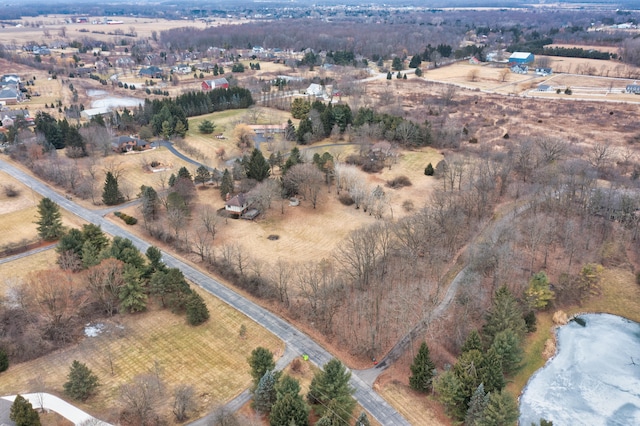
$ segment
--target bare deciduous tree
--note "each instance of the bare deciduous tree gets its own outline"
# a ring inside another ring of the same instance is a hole
[[[189,418],[189,416],[197,407],[195,396],[195,388],[191,385],[178,385],[174,390],[174,397],[173,412],[177,420],[181,422]]]
[[[162,392],[163,385],[155,374],[143,374],[135,377],[131,383],[125,384],[120,387],[120,401],[123,406],[123,411],[122,416],[134,424],[138,424],[143,426],[155,424],[158,420],[158,416],[157,411],[162,400]]]

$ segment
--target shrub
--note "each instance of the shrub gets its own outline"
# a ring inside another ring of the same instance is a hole
[[[124,213],[117,211],[113,213],[115,214],[114,215],[118,217],[122,220],[128,225],[134,225],[137,223],[137,219]]]
[[[510,137],[508,133],[505,133],[503,137],[503,139],[509,139],[509,137]]]
[[[405,200],[402,204],[403,209],[408,212],[412,212],[415,208],[414,204],[412,200]]]
[[[0,347],[0,373],[5,371],[8,369],[9,365],[9,361],[8,356],[4,349]]]
[[[4,191],[6,196],[10,198],[16,197],[20,194],[19,190],[13,185],[11,184],[8,184],[4,185]]]
[[[431,162],[426,167],[424,173],[425,175],[429,176],[433,176],[434,174],[434,169]]]
[[[354,204],[354,200],[352,198],[350,194],[346,193],[342,193],[338,198],[341,203],[346,206],[350,206]]]
[[[398,176],[391,180],[387,180],[387,186],[391,187],[392,188],[400,188],[408,186],[411,186],[412,184],[408,177],[403,175],[399,176]]]
[[[472,137],[469,141],[469,143],[473,144],[477,144],[478,142],[477,138],[476,137]]]

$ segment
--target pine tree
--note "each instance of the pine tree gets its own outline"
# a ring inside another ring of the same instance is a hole
[[[506,329],[496,334],[491,348],[494,349],[502,364],[502,370],[507,375],[514,373],[520,368],[523,356],[523,352],[521,346],[521,340],[512,330]]]
[[[214,123],[209,120],[203,120],[200,124],[198,128],[199,132],[205,134],[210,134],[214,132],[215,128],[216,127]]]
[[[298,381],[288,375],[284,375],[278,382],[276,386],[276,392],[277,394],[276,401],[271,408],[270,421],[270,426],[276,426],[293,424],[297,426],[308,425],[308,420],[309,408],[300,394],[300,386]]]
[[[203,298],[196,292],[192,292],[188,299],[186,303],[186,310],[187,320],[189,324],[195,326],[199,325],[203,323],[209,319],[209,311],[205,302]]]
[[[550,289],[547,275],[543,272],[540,272],[533,275],[525,292],[527,303],[528,301],[530,307],[536,309],[545,309],[548,305],[555,297],[555,293]]]
[[[106,176],[102,199],[105,205],[114,205],[122,203],[124,199],[118,187],[118,181],[116,177],[109,171]]]
[[[363,410],[358,417],[354,426],[370,426],[370,422],[365,412]]]
[[[197,170],[196,171],[196,175],[194,179],[195,182],[198,183],[204,184],[211,179],[211,174],[208,168],[204,166],[199,166]]]
[[[483,382],[477,388],[474,393],[469,403],[469,407],[466,414],[464,422],[464,426],[477,426],[483,417],[484,411],[488,403],[489,395],[485,392]]]
[[[68,381],[63,386],[65,393],[72,398],[83,401],[90,397],[99,385],[99,379],[86,365],[74,359],[70,368],[70,371],[67,377]]]
[[[434,374],[435,366],[434,362],[430,359],[429,350],[426,343],[422,342],[418,352],[415,357],[411,366],[411,375],[409,379],[409,383],[412,389],[425,393],[430,391],[432,387],[432,381]]]
[[[484,355],[484,356],[479,369],[480,380],[484,383],[484,389],[489,392],[499,391],[503,389],[506,383],[504,378],[502,364],[498,355],[494,348],[490,348]]]
[[[155,220],[157,216],[159,208],[159,200],[158,195],[154,188],[150,186],[142,185],[140,194],[141,202],[141,210],[142,214],[145,219]]]
[[[433,176],[434,174],[434,169],[431,163],[428,163],[428,164],[425,169],[424,174],[428,176]]]
[[[0,347],[0,373],[5,371],[8,369],[9,365],[9,360],[8,355],[4,349]]]
[[[517,403],[511,394],[505,391],[491,393],[486,407],[483,413],[482,419],[478,422],[478,426],[506,426],[514,424],[517,420],[519,416],[519,411]]]
[[[387,74],[386,78],[387,80],[391,80],[392,78],[392,73],[389,71]]]
[[[248,362],[251,368],[251,375],[253,378],[254,386],[257,386],[262,377],[266,372],[275,368],[275,364],[274,360],[273,355],[269,350],[263,347],[257,347],[252,351],[251,355],[248,360]]]
[[[511,329],[520,339],[526,334],[526,325],[523,318],[522,312],[515,298],[505,285],[497,290],[493,303],[486,316],[486,322],[483,328],[483,335],[489,345],[493,343],[494,338],[496,334],[507,329]]]
[[[434,388],[438,396],[439,401],[445,406],[448,414],[458,419],[463,419],[466,412],[466,396],[464,390],[460,381],[452,369],[441,374],[435,382],[434,384]]]
[[[250,158],[245,164],[245,171],[247,178],[256,180],[260,182],[269,177],[270,173],[270,168],[269,164],[264,157],[262,153],[259,149],[254,149],[251,154]]]
[[[15,422],[16,426],[40,426],[41,424],[38,412],[34,409],[29,401],[20,395],[17,395],[12,405],[11,404],[9,419]]]
[[[227,195],[234,193],[234,184],[233,179],[228,169],[225,169],[221,179],[220,190],[221,197],[226,200]]]
[[[124,276],[124,284],[119,291],[119,297],[123,310],[133,313],[146,310],[147,296],[142,284],[140,271],[130,265],[126,265]]]
[[[264,414],[270,413],[273,405],[276,401],[277,395],[276,391],[277,377],[273,370],[268,370],[259,381],[256,390],[254,391],[253,408],[257,411]]]
[[[471,350],[461,354],[453,368],[453,370],[460,383],[462,392],[464,396],[464,403],[462,407],[463,411],[463,415],[458,418],[464,419],[464,412],[466,411],[467,405],[473,393],[482,381],[481,375],[483,360],[483,356],[481,352],[477,350]]]
[[[479,334],[477,330],[472,330],[467,337],[467,338],[461,349],[461,353],[467,352],[471,350],[477,350],[481,351],[483,350],[482,346],[482,342]]]
[[[61,213],[58,205],[49,198],[43,198],[38,205],[39,220],[35,222],[38,226],[37,228],[39,236],[46,241],[52,241],[64,236],[64,229],[61,218]]]
[[[313,377],[307,396],[308,401],[312,404],[316,406],[316,410],[319,414],[324,415],[328,408],[332,406],[331,413],[336,413],[344,422],[348,422],[352,415],[356,402],[352,396],[354,390],[349,384],[351,373],[347,371],[343,364],[338,360],[332,359],[319,371]]]
[[[421,69],[420,68],[416,68],[415,73],[415,74],[417,77],[421,77],[423,73]]]

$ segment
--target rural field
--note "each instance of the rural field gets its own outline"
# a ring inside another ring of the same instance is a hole
[[[283,344],[260,326],[205,292],[197,290],[205,299],[211,315],[208,322],[197,327],[188,326],[182,316],[177,316],[166,310],[152,310],[146,314],[119,316],[113,319],[106,318],[98,323],[91,325],[101,330],[96,337],[84,337],[76,344],[45,357],[13,366],[3,374],[0,384],[0,394],[29,392],[37,378],[43,378],[46,392],[63,396],[62,389],[72,360],[78,360],[84,363],[98,376],[101,383],[97,395],[86,403],[78,403],[79,407],[98,417],[114,423],[117,419],[120,386],[130,382],[135,376],[143,374],[158,374],[166,387],[164,408],[161,414],[168,419],[173,417],[170,411],[173,388],[181,384],[194,385],[196,392],[199,415],[204,415],[237,395],[249,386],[251,379],[246,358],[255,347],[262,346],[272,351],[277,359],[283,352]],[[246,326],[246,335],[241,338],[239,329]]]

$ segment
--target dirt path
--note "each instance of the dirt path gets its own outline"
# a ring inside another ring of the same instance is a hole
[[[466,274],[470,272],[470,268],[467,264],[456,275],[452,280],[444,296],[438,305],[437,305],[404,336],[399,340],[385,356],[375,367],[364,370],[354,370],[354,373],[368,385],[372,387],[378,376],[393,363],[399,359],[416,338],[425,332],[432,321],[440,317],[446,312],[457,293],[461,283],[464,281]],[[529,202],[525,202],[508,210],[504,213],[496,220],[488,222],[477,234],[470,243],[458,252],[452,267],[455,268],[460,257],[470,247],[477,243],[490,238],[495,239],[503,226],[510,221],[516,216],[521,214],[532,206]]]

